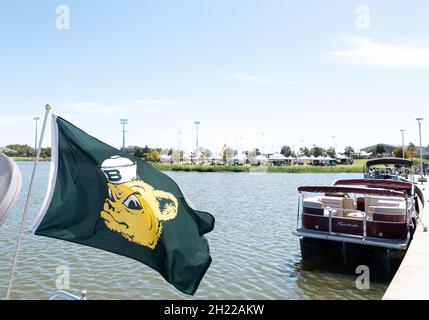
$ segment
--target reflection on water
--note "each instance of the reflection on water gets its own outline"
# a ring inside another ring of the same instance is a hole
[[[170,176],[178,183],[193,207],[211,212],[216,218],[216,228],[208,237],[210,244],[213,263],[194,298],[199,299],[380,299],[388,284],[372,281],[370,290],[362,291],[355,288],[356,276],[329,269],[301,265],[299,240],[291,234],[296,226],[297,196],[296,187],[305,184],[326,184],[338,179],[361,176],[350,174],[272,174],[258,175],[242,173],[200,173],[168,172]],[[71,289],[78,291],[82,289],[88,290],[90,299],[190,299],[165,282],[158,274],[139,262],[102,251],[57,240],[25,234],[18,265],[13,297],[19,299],[46,299],[55,290],[56,268],[64,265],[70,269]],[[16,241],[19,220],[22,212],[23,201],[33,163],[18,163],[24,175],[24,185],[20,200],[8,221],[0,230],[0,290],[0,295],[5,295],[11,261]],[[49,169],[47,163],[41,163],[31,208],[26,224],[30,226],[44,197]]]

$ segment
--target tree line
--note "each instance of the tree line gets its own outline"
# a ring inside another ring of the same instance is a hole
[[[12,145],[8,145],[5,147],[14,151],[16,151],[12,153],[8,153],[6,150],[5,154],[12,156],[23,157],[34,157],[36,152],[34,148],[28,145],[14,144],[10,144]],[[42,147],[40,157],[46,159],[51,157],[51,148],[49,147],[47,148],[43,148]]]

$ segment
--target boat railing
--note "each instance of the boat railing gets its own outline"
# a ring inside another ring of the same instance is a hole
[[[328,233],[332,235],[349,235],[351,234],[343,233],[333,232],[332,224],[333,220],[333,211],[352,211],[361,214],[363,223],[363,231],[361,237],[363,241],[367,236],[367,218],[368,216],[366,212],[359,210],[353,209],[333,208],[329,206],[322,206],[322,208],[327,210],[329,213],[328,217],[329,221],[328,228]],[[303,209],[304,207],[302,203],[303,199],[300,199],[298,207],[297,220],[297,230],[300,226],[299,225],[300,221],[302,225],[302,219]]]
[[[332,234],[344,234],[348,235],[345,233],[332,232],[332,221],[333,211],[352,211],[358,213],[362,215],[363,226],[363,230],[362,239],[365,239],[367,236],[367,213],[363,211],[359,210],[352,209],[334,208],[329,207],[331,206],[323,206],[324,209],[328,210],[329,214],[329,233]]]
[[[87,300],[87,291],[81,291],[81,295],[79,296],[63,290],[58,290],[60,291],[56,291],[49,299],[50,300],[56,300],[57,298],[61,298],[66,300],[77,301],[82,300]]]

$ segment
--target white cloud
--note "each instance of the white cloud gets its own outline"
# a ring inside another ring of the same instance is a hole
[[[111,106],[101,102],[68,102],[70,103],[65,103],[59,106],[58,108],[60,111],[73,114],[74,113],[80,113],[94,115],[105,115],[116,114],[122,110],[123,108]]]
[[[1,125],[18,124],[22,124],[26,125],[34,122],[33,118],[35,117],[31,115],[25,115],[7,116],[3,116],[3,114],[0,118],[0,123]]]
[[[384,42],[368,37],[362,37],[346,36],[341,40],[350,47],[343,50],[332,51],[328,53],[327,57],[330,61],[368,67],[377,68],[411,70],[429,69],[429,44],[420,44],[405,42]]]
[[[137,103],[141,105],[157,105],[161,106],[162,105],[166,106],[175,105],[180,105],[184,103],[176,101],[170,100],[164,100],[148,99],[146,100],[136,100],[136,104]]]
[[[118,106],[102,102],[67,102],[60,105],[56,109],[59,113],[70,115],[92,115],[113,116],[117,116],[123,114],[132,115],[136,115],[140,114],[145,110],[143,106],[164,106],[183,105],[184,103],[176,101],[170,100],[155,100],[150,99],[144,100],[136,100],[131,101],[119,104]]]
[[[282,85],[288,85],[292,84],[291,82],[287,82],[274,80],[265,78],[260,76],[248,75],[243,74],[239,73],[236,73],[232,75],[232,79],[240,81],[253,83],[260,84]]]

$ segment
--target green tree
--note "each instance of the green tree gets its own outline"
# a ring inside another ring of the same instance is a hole
[[[148,153],[142,148],[136,148],[135,153],[134,151],[134,156],[139,158],[143,158],[145,153]]]
[[[315,145],[314,145],[312,149],[311,150],[311,154],[315,157],[322,156],[325,152],[326,151],[322,148]]]
[[[418,151],[414,144],[412,143],[410,143],[407,148],[406,151],[406,157],[408,158],[412,158],[417,157],[418,153]]]
[[[347,146],[344,151],[344,155],[350,157],[352,157],[355,153],[355,151],[353,147],[349,146]]]
[[[330,157],[335,159],[336,157],[336,152],[335,148],[331,147],[326,150],[326,154]]]
[[[160,152],[157,150],[151,150],[150,152],[144,153],[144,157],[146,161],[154,162],[158,162],[160,159]]]
[[[288,146],[283,146],[281,149],[280,153],[286,157],[288,157],[292,155],[292,151],[290,147]]]
[[[226,157],[229,158],[230,158],[237,154],[237,150],[235,149],[234,149],[227,147],[225,150]]]
[[[13,145],[8,145],[7,148],[14,150],[17,152],[19,157],[29,157],[34,156],[34,148],[33,148],[28,145],[12,144]]]
[[[384,155],[386,152],[385,146],[382,144],[377,144],[374,149],[374,151],[375,155],[380,156]]]
[[[47,147],[49,148],[42,148],[41,150],[40,157],[44,159],[52,158],[51,157],[51,148]]]
[[[300,148],[300,154],[302,154],[308,157],[310,156],[312,152],[306,147],[302,148]]]
[[[393,156],[398,158],[402,158],[403,154],[403,148],[401,147],[397,148],[393,151]]]

